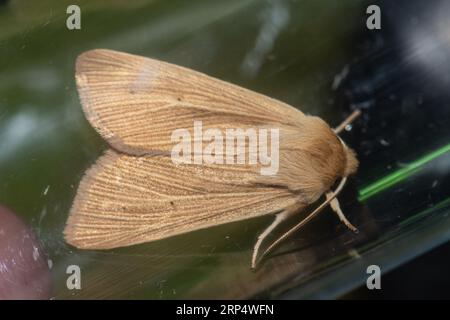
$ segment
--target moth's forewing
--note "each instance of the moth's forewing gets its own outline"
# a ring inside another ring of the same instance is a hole
[[[253,167],[234,165],[174,165],[168,156],[137,157],[121,154],[109,149],[86,174],[80,184],[65,230],[66,241],[79,248],[104,249],[131,245],[163,238],[203,228],[271,213],[275,213],[296,202],[296,196],[287,189],[267,186],[255,186],[254,181],[259,174]]]
[[[261,126],[281,127],[286,126],[299,126],[304,116],[301,112],[286,104],[254,92],[189,69],[152,59],[110,50],[98,49],[83,53],[78,58],[76,64],[76,81],[83,108],[87,118],[93,126],[115,149],[131,154],[165,153],[170,152],[173,146],[171,135],[176,129],[185,128],[192,129],[194,121],[202,121],[203,130],[210,128],[223,130],[231,128],[255,128]]]

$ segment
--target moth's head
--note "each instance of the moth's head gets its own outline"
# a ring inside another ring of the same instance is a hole
[[[355,152],[351,149],[340,139],[340,140],[342,144],[345,156],[345,167],[343,176],[348,176],[355,173],[357,170],[359,163],[356,157],[356,156]]]

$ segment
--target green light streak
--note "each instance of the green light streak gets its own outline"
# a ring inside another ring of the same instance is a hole
[[[363,188],[359,192],[358,201],[363,202],[377,194],[398,183],[408,178],[419,171],[424,165],[438,157],[450,151],[450,144],[442,147],[437,150],[430,153],[409,164],[405,167],[398,170],[386,176]]]

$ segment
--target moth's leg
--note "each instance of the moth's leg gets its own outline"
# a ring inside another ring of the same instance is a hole
[[[256,263],[259,251],[259,249],[262,243],[265,239],[282,221],[286,220],[286,219],[292,212],[293,211],[287,209],[277,214],[276,215],[274,221],[259,235],[256,243],[253,249],[251,268],[254,269],[256,268]]]
[[[342,211],[340,207],[340,205],[338,200],[335,196],[335,198],[331,200],[330,205],[333,210],[338,216],[341,221],[342,222],[351,230],[354,232],[358,232],[358,229],[349,222]],[[328,200],[329,199],[333,196],[333,192],[329,192],[325,194]]]

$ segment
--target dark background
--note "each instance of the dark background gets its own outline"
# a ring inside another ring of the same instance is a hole
[[[383,275],[381,279],[381,290],[369,290],[365,285],[358,288],[341,297],[341,299],[444,299],[450,299],[449,288],[450,290],[450,278],[448,274],[450,267],[450,244],[446,244],[438,247],[406,264],[399,267]]]
[[[380,162],[384,158],[395,157],[404,150],[421,147],[424,143],[432,143],[433,137],[426,141],[418,131],[423,131],[425,122],[429,123],[429,136],[442,135],[448,138],[450,128],[448,124],[449,114],[450,92],[449,88],[450,67],[448,53],[448,38],[439,40],[432,21],[438,7],[445,8],[444,1],[382,1],[377,3],[383,8],[383,27],[380,33],[375,36],[369,32],[364,34],[355,47],[379,40],[381,47],[377,54],[361,61],[361,67],[355,74],[355,78],[349,80],[343,95],[351,102],[358,104],[358,100],[374,102],[370,112],[380,123],[388,118],[392,119],[390,128],[383,128],[379,135],[404,140],[394,149],[378,154]],[[382,290],[368,290],[365,285],[343,296],[344,299],[449,299],[450,279],[450,244],[446,243],[382,276]],[[407,41],[400,33],[408,29],[421,35],[423,43],[418,45],[417,52],[406,53],[403,46]],[[411,96],[412,92],[420,93],[426,104],[425,108],[417,105],[397,105],[389,100],[401,101],[404,97]],[[420,71],[414,68],[415,55],[424,57],[428,67]],[[415,194],[417,198],[431,195],[417,190]],[[447,183],[444,189],[446,194],[449,189],[448,170],[445,175]],[[371,83],[361,91],[361,82]],[[439,73],[439,80],[433,79],[435,73]],[[364,76],[366,72],[376,76]],[[369,97],[376,97],[376,101],[371,101]]]

